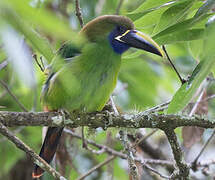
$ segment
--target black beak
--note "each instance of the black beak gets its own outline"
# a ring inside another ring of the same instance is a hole
[[[144,34],[139,31],[135,30],[127,30],[125,33],[114,38],[119,41],[127,44],[131,47],[133,47],[138,49],[142,49],[146,51],[150,52],[154,54],[156,54],[162,57],[164,57],[164,53],[163,51],[156,42],[154,42],[151,38]]]

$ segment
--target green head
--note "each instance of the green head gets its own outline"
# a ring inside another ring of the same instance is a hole
[[[157,43],[154,42],[151,38],[144,34],[136,30],[135,29],[133,22],[128,18],[123,16],[113,15],[105,15],[94,19],[84,26],[80,33],[85,35],[88,40],[92,42],[97,42],[105,40],[108,40],[111,46],[115,52],[121,54],[127,50],[131,47],[137,48],[138,49],[142,49],[149,52],[156,54],[160,56],[164,56],[164,54],[162,50]]]

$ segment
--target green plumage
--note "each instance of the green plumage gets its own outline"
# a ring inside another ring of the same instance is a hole
[[[107,39],[104,39],[99,42],[95,43],[90,43],[86,44],[82,51],[81,55],[75,57],[68,63],[58,72],[53,75],[48,81],[50,81],[45,86],[44,91],[42,94],[42,101],[45,106],[48,106],[48,109],[52,110],[56,110],[62,108],[66,109],[70,111],[77,110],[93,111],[97,111],[101,110],[107,101],[114,88],[116,84],[117,76],[120,67],[121,61],[120,55],[116,54],[111,48]]]

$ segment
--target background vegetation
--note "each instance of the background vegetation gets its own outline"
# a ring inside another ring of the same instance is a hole
[[[214,0],[178,0],[174,1],[166,0],[89,0],[79,0],[84,24],[98,16],[106,14],[119,14],[131,17],[137,29],[147,34],[161,45],[165,45],[170,57],[183,78],[190,80],[182,85],[175,72],[166,59],[161,58],[142,51],[131,49],[122,56],[122,65],[117,86],[113,94],[114,100],[120,112],[134,112],[143,111],[158,104],[172,100],[169,106],[165,105],[156,112],[167,114],[177,113],[191,116],[196,113],[213,119],[215,115],[215,101],[213,100],[215,91],[214,80],[214,44],[215,40],[214,27]],[[38,59],[42,58],[45,65],[49,64],[58,48],[66,41],[70,40],[77,44],[80,40],[77,34],[80,29],[80,24],[76,14],[76,5],[75,0],[0,0],[0,107],[2,111],[43,111],[40,102],[40,91],[45,78],[44,74],[36,63],[32,55]],[[108,155],[104,153],[97,155],[82,148],[80,141],[65,133],[54,163],[58,168],[59,172],[69,179],[75,179],[97,164],[104,161]],[[19,150],[4,137],[0,135],[0,179],[30,179],[32,164],[24,152]],[[150,129],[141,129],[137,131],[132,129],[130,133],[131,142],[135,141],[135,133],[143,136],[152,135],[136,149],[144,158],[163,159],[172,160],[171,150],[163,132]],[[185,153],[186,162],[192,162],[210,136],[214,134],[210,129],[204,131],[198,128],[176,128],[177,135]],[[117,158],[85,179],[104,179],[108,177],[114,179],[129,179],[127,161]],[[94,132],[88,131],[89,137],[98,143],[107,145],[119,151],[124,149],[117,137],[119,129],[113,128],[106,131],[98,129]],[[41,146],[41,133],[42,127],[19,127],[11,129],[14,133],[37,152]],[[209,169],[204,169],[196,173],[192,170],[191,174],[193,179],[211,179],[214,173],[214,168],[212,164]],[[215,141],[212,141],[199,160],[213,160],[213,150]],[[145,169],[141,169],[142,179],[159,179],[160,177]],[[160,166],[159,170],[167,174],[171,172],[165,167]],[[53,179],[47,173],[42,179]],[[75,129],[75,133],[80,133],[80,129]]]

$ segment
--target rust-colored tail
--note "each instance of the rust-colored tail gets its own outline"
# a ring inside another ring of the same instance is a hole
[[[50,127],[49,127],[44,141],[39,155],[48,163],[50,163],[52,160],[56,151],[63,129],[64,128]],[[34,170],[32,174],[33,179],[34,178],[38,178],[39,177],[43,174],[44,170],[37,165],[35,165]]]

